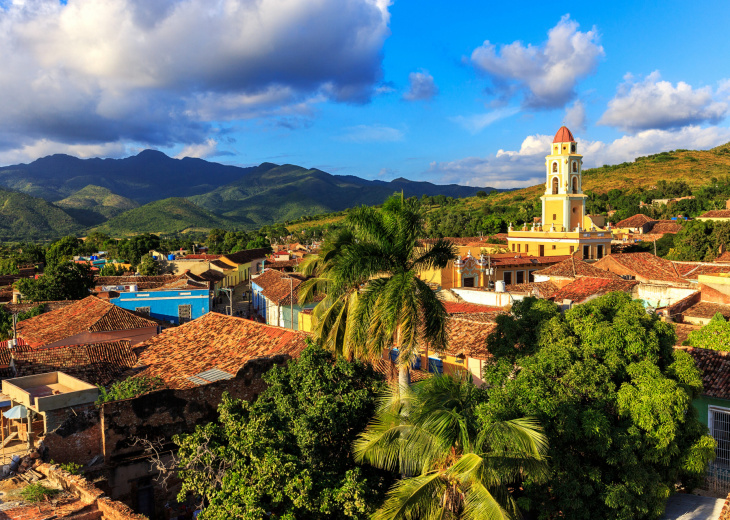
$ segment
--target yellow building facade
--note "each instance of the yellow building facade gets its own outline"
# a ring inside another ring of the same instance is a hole
[[[578,152],[578,145],[569,129],[563,125],[557,132],[545,161],[546,171],[545,193],[542,197],[542,218],[539,225],[533,224],[529,229],[526,224],[520,229],[514,229],[510,223],[507,240],[510,252],[536,256],[559,256],[577,253],[580,259],[599,259],[610,253],[611,239],[611,231],[597,228],[592,220],[586,215],[585,204],[587,197],[582,191],[582,156]]]

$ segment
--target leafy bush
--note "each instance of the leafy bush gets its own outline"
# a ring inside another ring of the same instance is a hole
[[[107,390],[100,385],[97,385],[100,391],[100,397],[95,403],[100,406],[102,403],[133,398],[161,388],[165,385],[163,381],[160,377],[151,377],[141,376],[139,377],[132,377],[125,380],[116,382]]]
[[[38,483],[28,484],[21,492],[21,495],[25,501],[32,503],[36,503],[53,497],[60,493],[60,490],[46,487]]]
[[[63,470],[74,475],[81,475],[81,470],[83,466],[74,462],[69,462],[67,463],[62,463],[58,466]]]
[[[730,351],[730,325],[720,313],[716,313],[707,325],[698,330],[690,332],[685,344],[694,347],[723,351]]]

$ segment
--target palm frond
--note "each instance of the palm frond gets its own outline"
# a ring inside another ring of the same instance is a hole
[[[442,511],[439,499],[447,485],[440,472],[436,471],[419,476],[400,480],[389,490],[388,495],[384,503],[372,516],[372,520],[408,520],[435,519],[441,517]]]

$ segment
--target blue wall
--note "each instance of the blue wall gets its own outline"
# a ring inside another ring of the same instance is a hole
[[[115,305],[133,311],[141,307],[150,307],[150,317],[179,324],[179,305],[191,305],[191,319],[199,318],[210,311],[210,298],[208,289],[201,290],[179,290],[128,292],[122,293],[119,297],[109,300]]]

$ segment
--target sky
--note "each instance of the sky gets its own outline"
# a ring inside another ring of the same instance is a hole
[[[707,149],[730,141],[730,1],[624,1],[567,3],[403,0],[0,0],[0,165],[28,162],[57,152],[82,157],[125,157],[151,147],[174,157],[198,157],[217,162],[246,166],[267,162],[295,164],[336,174],[383,180],[398,178],[501,188],[530,186],[544,181],[544,159],[555,131],[565,123],[577,138],[586,167],[630,161],[635,157],[672,149]]]

